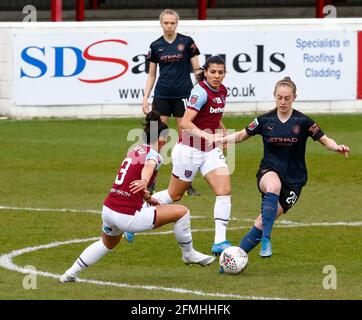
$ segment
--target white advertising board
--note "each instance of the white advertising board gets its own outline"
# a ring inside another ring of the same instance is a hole
[[[13,92],[14,100],[17,105],[63,105],[86,104],[139,104],[142,100],[147,75],[146,70],[146,57],[150,43],[161,35],[154,32],[130,32],[111,33],[107,32],[50,34],[18,33],[14,35],[13,66]],[[199,63],[203,64],[207,56],[219,54],[225,58],[227,73],[224,83],[229,89],[228,101],[272,101],[275,82],[288,75],[296,82],[298,89],[298,100],[310,101],[327,100],[356,100],[357,72],[357,35],[355,31],[228,31],[220,29],[211,33],[201,30],[186,34],[193,37],[201,52]]]

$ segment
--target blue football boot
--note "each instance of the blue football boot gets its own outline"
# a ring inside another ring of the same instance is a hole
[[[124,232],[124,236],[128,242],[133,242],[135,237],[135,233],[131,232]]]
[[[212,246],[212,254],[215,256],[221,255],[222,251],[231,246],[231,243],[228,241],[226,240],[220,243],[214,243]]]
[[[271,257],[272,253],[272,245],[270,239],[266,238],[267,237],[262,237],[261,240],[261,248],[260,253],[259,253],[262,258]]]

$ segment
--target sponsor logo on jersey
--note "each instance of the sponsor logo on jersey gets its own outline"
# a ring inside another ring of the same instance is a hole
[[[222,98],[218,97],[214,98],[212,100],[214,103],[221,104],[223,103]]]
[[[210,108],[209,112],[212,113],[222,113],[224,112],[224,108],[220,107],[214,108],[210,106]]]
[[[190,105],[195,105],[197,103],[199,96],[199,95],[194,94],[190,97],[189,101]]]
[[[251,132],[252,131],[259,125],[257,118],[256,118],[249,124],[248,128]]]
[[[281,137],[270,137],[269,140],[269,142],[284,143],[296,143],[298,140],[298,138]]]
[[[184,174],[186,178],[190,178],[192,175],[192,171],[190,170],[185,170]]]
[[[184,45],[183,44],[179,44],[177,47],[178,52],[179,51],[183,51],[184,49]]]
[[[181,60],[183,58],[183,54],[180,53],[180,54],[165,55],[160,57],[160,61],[165,62],[170,62],[178,60]]]
[[[298,125],[296,125],[292,127],[292,132],[295,134],[299,134],[300,130],[300,126]]]
[[[194,43],[190,46],[194,53],[197,49],[197,47],[196,43]]]
[[[273,126],[267,126],[267,130],[271,132],[273,131]]]
[[[315,123],[310,127],[309,127],[308,131],[312,133],[312,137],[313,136],[320,130],[319,126]]]

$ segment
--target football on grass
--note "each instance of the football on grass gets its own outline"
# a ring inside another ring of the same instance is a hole
[[[248,263],[248,256],[246,252],[239,247],[237,246],[231,246],[222,251],[222,252],[220,256],[219,262],[221,269],[220,271],[223,273],[236,274],[238,274],[243,271],[246,267]]]

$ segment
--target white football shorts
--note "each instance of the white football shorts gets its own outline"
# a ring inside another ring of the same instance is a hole
[[[150,230],[152,230],[154,227],[156,219],[156,206],[144,207],[139,211],[136,211],[135,215],[122,214],[111,209],[103,205],[102,214],[102,221],[103,219],[102,231],[106,234],[110,236],[117,236],[121,234],[125,231],[130,232],[140,232]]]
[[[172,161],[173,165],[172,174],[177,177],[181,180],[188,182],[192,182],[194,179],[199,169],[203,177],[213,170],[219,168],[228,167],[223,153],[219,147],[214,148],[210,151],[202,151],[193,147],[188,146],[181,143],[177,143],[174,147],[172,153]]]

